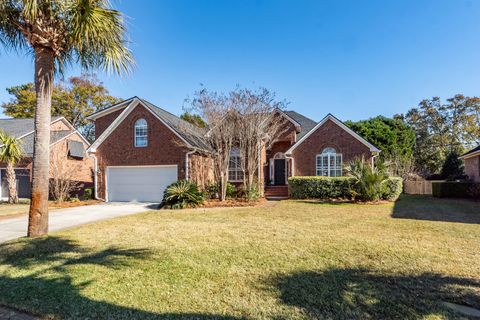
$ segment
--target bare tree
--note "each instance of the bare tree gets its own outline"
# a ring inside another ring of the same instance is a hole
[[[67,200],[71,193],[79,189],[79,182],[75,180],[77,172],[81,170],[81,166],[73,161],[69,161],[67,156],[66,145],[65,148],[56,148],[52,150],[51,155],[50,171],[49,190],[51,195],[55,201],[60,202]]]
[[[230,154],[236,138],[236,113],[231,97],[222,93],[212,92],[203,89],[195,93],[195,97],[191,102],[193,109],[205,120],[208,125],[208,130],[204,137],[211,150],[211,156],[213,161],[215,176],[215,180],[218,181],[220,198],[221,202],[225,200],[228,180],[228,174]]]
[[[274,141],[284,133],[287,128],[287,120],[279,114],[286,104],[284,101],[275,101],[275,94],[262,87],[261,89],[254,91],[247,89],[238,89],[232,92],[230,95],[238,115],[236,119],[237,142],[241,156],[241,166],[244,173],[244,186],[247,198],[250,199],[256,196],[256,189],[262,195],[263,186],[262,177],[258,175],[259,169],[261,165],[262,155],[262,150],[266,150],[270,148]]]

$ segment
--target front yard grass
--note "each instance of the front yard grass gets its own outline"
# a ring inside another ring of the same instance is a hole
[[[24,239],[0,245],[0,303],[51,318],[108,319],[329,319],[444,319],[462,317],[443,306],[442,301],[480,308],[480,204],[475,202],[403,196],[396,204],[367,205],[357,204],[325,204],[297,201],[283,201],[272,207],[209,210],[155,211],[87,225],[34,240]],[[455,213],[464,221],[452,221]]]

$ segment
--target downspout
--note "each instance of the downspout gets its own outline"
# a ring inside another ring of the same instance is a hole
[[[95,155],[91,153],[89,153],[89,157],[94,159],[94,196],[96,200],[100,200],[105,202],[106,200],[99,197],[98,194],[98,186],[97,188],[98,182],[97,178],[98,170],[98,163],[97,159]]]
[[[197,152],[197,149],[194,148],[194,149],[186,153],[185,172],[185,180],[189,181],[189,156],[194,153]]]

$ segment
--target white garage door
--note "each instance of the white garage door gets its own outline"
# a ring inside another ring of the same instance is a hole
[[[161,202],[165,188],[173,182],[177,180],[177,165],[172,166],[150,167],[145,166],[129,167],[108,167],[107,172],[107,179],[108,201],[128,201],[151,202]]]

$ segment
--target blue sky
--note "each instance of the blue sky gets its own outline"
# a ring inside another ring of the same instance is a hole
[[[224,0],[113,0],[114,5],[128,16],[129,32],[138,67],[131,76],[121,79],[98,74],[113,95],[125,98],[137,95],[177,114],[182,112],[183,101],[203,84],[211,90],[227,91],[237,84],[252,88],[263,86],[277,93],[277,97],[291,102],[289,107],[318,121],[329,112],[344,120],[360,120],[381,114],[388,116],[406,111],[424,98],[435,96],[446,98],[456,93],[479,96],[480,54],[480,1],[449,0],[346,1]],[[8,100],[5,87],[32,81],[33,69],[31,57],[2,51],[0,55],[0,101]],[[66,76],[78,74],[80,70],[69,70]]]

